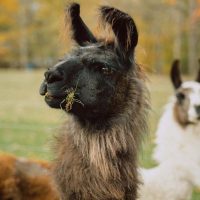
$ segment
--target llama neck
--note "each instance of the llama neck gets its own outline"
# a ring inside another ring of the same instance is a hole
[[[159,124],[156,133],[157,138],[156,139],[156,144],[159,146],[165,145],[168,140],[172,141],[171,142],[171,143],[175,143],[175,141],[179,141],[184,133],[185,131],[185,130],[176,120],[174,116],[174,99],[172,99],[172,100],[165,108],[165,110],[159,122]]]
[[[151,169],[142,169],[140,170],[141,174],[141,177],[144,184],[140,186],[140,192],[141,198],[138,199],[142,200],[151,199],[149,200],[159,199],[162,197],[163,200],[172,199],[176,197],[176,199],[190,199],[186,197],[190,197],[192,192],[193,187],[193,183],[191,179],[191,175],[189,172],[187,167],[186,167],[182,164],[176,162],[176,160],[173,160],[163,163],[156,167]],[[172,190],[172,188],[176,188],[176,190]],[[177,184],[179,186],[177,189]]]
[[[177,162],[180,161],[187,159],[188,159],[191,164],[191,162],[200,163],[200,154],[198,153],[192,153],[195,152],[199,152],[200,140],[200,138],[199,125],[188,125],[188,126],[184,128],[176,121],[174,116],[173,113],[173,108],[174,104],[173,101],[167,105],[164,113],[160,120],[158,128],[156,134],[156,147],[154,153],[154,159],[160,163],[165,162],[170,159],[171,159],[171,155],[176,158]]]
[[[78,122],[74,122],[74,119],[71,119],[71,122],[67,123],[69,124],[70,131],[67,132],[73,137],[74,145],[78,148],[84,158],[85,158],[89,161],[90,165],[97,169],[105,179],[109,178],[111,176],[118,177],[120,176],[120,172],[117,167],[119,161],[119,157],[129,153],[133,160],[137,159],[136,158],[136,151],[138,142],[135,136],[137,134],[133,132],[134,128],[131,122],[127,122],[127,119],[122,119],[125,121],[116,123],[110,128],[106,130],[99,130],[89,129],[81,126]],[[115,164],[115,170],[112,169]],[[128,119],[131,121],[133,120]]]
[[[65,133],[73,139],[74,144],[81,153],[83,157],[87,159],[90,165],[97,169],[97,171],[101,173],[102,177],[105,179],[109,178],[110,176],[115,177],[120,177],[120,165],[127,160],[131,163],[126,165],[133,169],[137,159],[137,154],[140,138],[146,130],[146,115],[148,103],[144,94],[144,91],[140,91],[140,96],[138,96],[138,100],[132,97],[133,94],[135,98],[135,92],[133,88],[130,93],[127,99],[126,106],[124,110],[115,117],[109,121],[110,126],[106,129],[98,130],[89,127],[84,127],[80,124],[78,120],[75,120],[73,116],[71,116],[65,128],[68,131]],[[141,87],[141,90],[145,88]]]
[[[162,162],[158,168],[159,170],[160,168],[160,174],[165,174],[166,178],[167,179],[169,175],[169,179],[172,179],[171,184],[174,184],[174,186],[180,185],[184,185],[185,191],[189,191],[192,192],[192,190],[195,185],[198,186],[198,184],[197,182],[199,177],[198,175],[198,167],[197,165],[186,158],[186,160],[182,161],[178,160],[178,158],[174,158],[171,160],[166,161],[168,162],[163,163]],[[196,169],[197,171],[195,171]],[[198,177],[196,177],[197,175]]]

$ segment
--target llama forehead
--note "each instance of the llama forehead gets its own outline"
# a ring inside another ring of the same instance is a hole
[[[99,59],[103,59],[105,60],[114,58],[117,59],[117,57],[115,53],[112,49],[106,48],[106,46],[98,45],[90,45],[92,46],[80,47],[79,49],[75,50],[75,54],[76,54],[81,57],[95,58],[101,60]]]
[[[72,53],[71,56],[77,60],[78,62],[78,60],[84,64],[87,65],[99,64],[105,66],[109,66],[115,69],[119,70],[124,68],[121,64],[119,60],[119,58],[113,50],[101,45],[89,45],[91,46],[81,47],[79,49],[75,49]]]
[[[189,82],[184,82],[181,87],[184,91],[189,91],[185,93],[188,97],[190,100],[190,104],[193,105],[200,105],[200,84],[198,82],[192,81],[187,81]]]
[[[65,59],[66,60],[62,60],[55,64],[54,67],[55,68],[65,63],[67,60]]]
[[[122,68],[119,62],[118,63],[118,58],[114,52],[110,50],[103,50],[103,51],[95,46],[90,46],[88,47],[82,47],[78,49],[73,50],[72,52],[68,54],[60,61],[54,65],[54,68],[56,68],[63,65],[64,64],[74,64],[74,65],[82,63],[84,65],[101,64],[105,66],[109,66],[115,68]]]
[[[182,83],[181,87],[184,88],[190,88],[195,91],[200,91],[200,83],[193,81],[188,81],[183,83]]]

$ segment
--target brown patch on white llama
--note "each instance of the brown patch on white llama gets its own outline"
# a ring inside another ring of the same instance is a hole
[[[181,88],[177,90],[176,95],[179,100],[178,99],[174,105],[174,114],[175,118],[179,124],[181,124],[183,127],[187,125],[188,123],[188,112],[190,103],[190,99],[189,99],[188,95],[191,91],[191,88]]]

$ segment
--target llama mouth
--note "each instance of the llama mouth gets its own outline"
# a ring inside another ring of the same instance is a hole
[[[66,95],[59,95],[61,96],[55,95],[50,94],[52,93],[46,92],[44,96],[45,96],[45,100],[50,100],[48,101],[53,100],[63,100],[64,99]]]
[[[49,91],[47,88],[47,84],[44,80],[40,87],[39,93],[41,94],[39,95],[45,96],[45,101],[49,101],[48,102],[52,100],[63,100],[65,98],[66,94],[59,94],[61,95],[57,94],[53,94],[53,92]]]
[[[186,122],[186,125],[193,125],[194,126],[198,124],[200,120],[200,117],[196,118],[194,121],[190,121]]]
[[[65,98],[65,96],[61,95],[63,96],[56,96],[52,95],[47,92],[46,91],[45,97],[44,99],[47,104],[51,107],[53,108],[57,108],[60,109],[60,106],[63,101]]]

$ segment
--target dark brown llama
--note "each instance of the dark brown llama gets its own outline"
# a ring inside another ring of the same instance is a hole
[[[45,96],[45,101],[50,107],[64,109],[68,114],[68,120],[64,125],[61,132],[57,137],[57,142],[55,149],[57,156],[55,163],[54,173],[56,182],[61,195],[61,200],[135,200],[137,196],[138,181],[137,166],[137,154],[141,137],[146,130],[146,115],[148,108],[147,94],[144,82],[144,76],[139,66],[135,63],[134,56],[134,50],[138,41],[138,33],[133,19],[128,15],[114,8],[104,6],[100,8],[100,14],[103,25],[109,26],[114,36],[113,40],[108,40],[108,38],[98,39],[91,33],[80,17],[80,8],[78,4],[73,3],[67,9],[68,21],[65,22],[71,24],[72,37],[78,44],[71,53],[66,56],[63,60],[45,72],[45,79],[40,88],[40,94]]]

